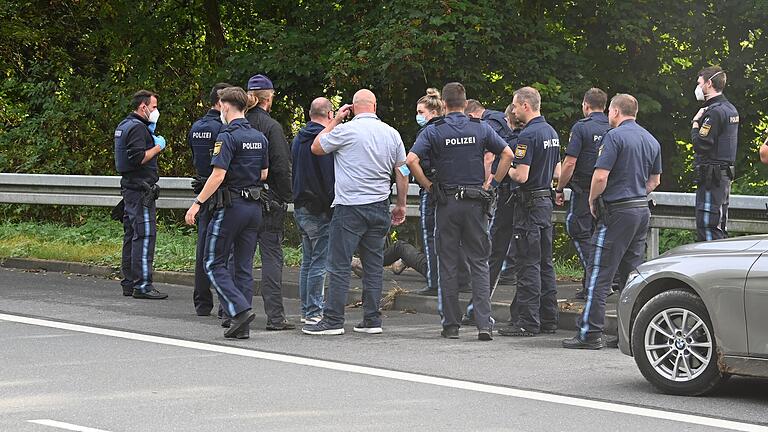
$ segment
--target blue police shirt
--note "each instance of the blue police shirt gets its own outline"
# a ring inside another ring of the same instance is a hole
[[[498,111],[486,109],[482,114],[481,119],[489,124],[494,131],[511,146],[512,135],[512,131],[507,123],[504,113]]]
[[[198,176],[209,177],[212,171],[211,164],[212,153],[214,148],[214,144],[219,134],[223,128],[220,118],[220,111],[211,108],[205,115],[194,123],[188,135],[188,142],[192,150],[193,164]]]
[[[529,166],[529,173],[527,181],[521,185],[522,189],[529,191],[551,188],[555,167],[559,161],[560,149],[559,136],[552,127],[548,124],[543,116],[538,116],[527,123],[518,136],[518,141],[515,151],[514,164]]]
[[[212,165],[227,170],[226,176],[223,184],[231,190],[237,191],[261,184],[261,170],[268,168],[268,143],[264,134],[252,128],[244,117],[231,121],[218,136],[214,145]]]
[[[429,158],[432,165],[437,171],[437,181],[446,186],[482,185],[485,180],[484,155],[486,151],[499,155],[508,145],[488,124],[477,119],[471,119],[462,113],[452,112],[443,119],[428,126],[420,133],[411,149],[420,158]]]
[[[610,128],[607,116],[604,112],[593,112],[587,117],[576,122],[571,129],[569,141],[565,154],[572,157],[577,158],[573,176],[576,179],[584,179],[591,180],[597,158],[599,148],[601,139]]]
[[[508,140],[504,140],[508,142],[510,148],[513,150],[515,149],[519,138],[520,129],[512,129]],[[507,175],[503,179],[500,184],[508,184],[511,189],[516,189],[519,185],[515,182]],[[494,160],[491,167],[491,171],[494,175],[498,169],[498,165],[500,161],[500,157],[501,156],[497,155]]]
[[[647,197],[646,184],[650,175],[662,173],[661,147],[659,143],[649,132],[632,120],[626,120],[617,127],[608,131],[603,138],[595,168],[610,170],[606,188],[602,195],[605,201],[612,202]]]

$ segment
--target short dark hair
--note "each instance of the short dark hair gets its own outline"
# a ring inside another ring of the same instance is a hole
[[[215,106],[219,102],[220,98],[219,95],[219,91],[232,86],[231,84],[225,83],[216,83],[213,87],[210,93],[209,98],[211,107]]]
[[[158,96],[156,93],[146,90],[138,90],[132,97],[131,106],[135,111],[142,103],[148,106],[151,102],[151,98],[154,97],[158,100]]]
[[[228,103],[232,105],[241,111],[245,111],[248,104],[248,97],[246,93],[242,88],[238,87],[228,87],[219,91],[219,98],[222,103]]]
[[[598,88],[590,88],[585,94],[583,100],[590,108],[594,109],[598,109],[604,111],[606,106],[607,100],[607,94],[602,90]]]
[[[465,103],[467,102],[466,97],[466,91],[464,86],[458,82],[446,83],[442,90],[442,96],[447,108],[464,108]]]
[[[477,111],[485,109],[484,108],[484,106],[478,101],[474,99],[471,99],[467,100],[467,106],[465,109],[465,114],[473,113]]]
[[[721,92],[723,91],[726,85],[727,81],[727,77],[725,71],[719,66],[715,66],[704,67],[697,75],[703,78],[705,82],[709,80],[712,80],[712,85],[716,91]]]
[[[614,96],[611,100],[610,107],[618,109],[622,115],[632,117],[636,117],[638,112],[638,103],[635,97],[631,95],[627,94],[623,94],[619,93]]]

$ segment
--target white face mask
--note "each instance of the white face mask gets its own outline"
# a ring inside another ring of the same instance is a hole
[[[698,101],[703,101],[705,100],[705,96],[703,91],[700,85],[697,85],[695,89],[695,96]]]
[[[158,119],[159,119],[160,113],[158,109],[156,109],[149,113],[148,117],[148,121],[151,123],[157,123]]]
[[[223,111],[221,111],[220,114],[220,119],[223,125],[227,125],[228,123],[226,119],[226,117]]]

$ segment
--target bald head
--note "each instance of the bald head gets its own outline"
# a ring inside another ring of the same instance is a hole
[[[318,97],[312,101],[309,112],[309,116],[311,120],[316,121],[319,119],[327,119],[329,112],[333,111],[332,103],[327,98],[323,97]]]
[[[367,89],[361,89],[356,92],[353,97],[353,105],[355,114],[363,113],[364,112],[375,113],[376,107],[376,98],[373,92]]]

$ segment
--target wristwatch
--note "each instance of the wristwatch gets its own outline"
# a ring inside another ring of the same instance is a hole
[[[202,202],[197,198],[196,199],[195,197],[194,204],[201,205],[204,203]]]

